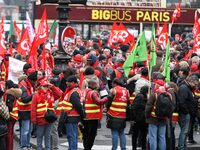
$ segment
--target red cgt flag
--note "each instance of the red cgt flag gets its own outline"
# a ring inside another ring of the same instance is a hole
[[[161,49],[165,49],[167,45],[168,39],[168,32],[167,23],[164,23],[162,30],[157,41],[157,45],[158,44],[163,48]]]
[[[4,54],[7,52],[5,44],[5,38],[4,25],[4,17],[2,17],[2,20],[0,26],[0,56],[4,57]]]
[[[199,15],[195,14],[195,20],[193,28],[193,32],[192,30],[194,37],[194,43],[193,50],[196,51],[197,51],[198,48],[199,50],[200,46],[200,24],[198,20],[199,20],[198,16]]]
[[[121,22],[119,26],[115,23],[117,22],[114,22],[112,28],[108,41],[108,46],[110,46],[112,48],[118,48],[113,44],[116,43],[125,44],[129,44],[130,46],[130,48],[128,49],[132,50],[134,46],[135,42],[134,36],[130,34],[126,27],[125,27]]]
[[[43,43],[45,43],[47,38],[48,38],[48,27],[47,18],[46,7],[43,12],[43,14],[39,25],[37,33],[35,39],[36,37],[36,41],[35,42],[36,46],[38,46]]]
[[[109,36],[108,42],[108,46],[112,48],[117,48],[114,46],[115,45],[113,44],[118,42],[117,34],[118,34],[119,27],[115,21],[112,26],[112,29]]]
[[[27,62],[31,64],[33,69],[38,70],[38,63],[37,50],[36,39],[35,37],[32,43],[31,49],[29,55],[29,56],[27,61],[29,61]]]
[[[31,45],[29,33],[27,28],[26,28],[19,43],[17,48],[17,52],[22,55],[25,56],[29,53],[27,52],[30,51],[30,47]]]
[[[174,23],[177,19],[177,18],[181,16],[181,0],[180,1],[177,6],[173,13],[172,18],[172,23]]]
[[[130,34],[130,33],[124,25],[123,23],[120,23],[119,28],[121,32],[120,31],[118,37],[119,37],[118,41],[123,41],[120,43],[125,44],[129,44],[130,45],[129,50],[132,50],[135,44],[135,40],[134,36]]]
[[[43,47],[42,54],[41,65],[41,69],[42,69],[46,72],[47,71],[47,67],[46,54],[46,49],[44,45]]]
[[[17,39],[20,40],[21,36],[21,34],[22,30],[18,27],[16,21],[14,19],[14,27],[17,35]]]

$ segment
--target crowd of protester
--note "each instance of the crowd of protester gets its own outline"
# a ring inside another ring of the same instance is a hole
[[[193,144],[197,143],[193,137],[193,129],[199,128],[200,106],[200,86],[199,82],[200,64],[199,52],[193,50],[193,37],[191,33],[184,33],[180,35],[175,35],[175,38],[171,38],[170,55],[170,82],[165,82],[165,76],[162,75],[165,50],[157,44],[156,51],[157,55],[156,66],[155,65],[150,73],[147,61],[134,63],[127,78],[124,73],[123,64],[130,52],[128,44],[122,45],[119,43],[115,43],[115,48],[110,48],[103,42],[96,38],[93,39],[89,42],[80,41],[76,43],[76,47],[70,59],[64,65],[66,70],[60,70],[53,62],[55,52],[50,47],[47,56],[47,64],[53,68],[51,75],[41,69],[35,70],[28,62],[24,65],[23,70],[24,74],[19,77],[17,85],[12,80],[8,80],[8,59],[10,56],[23,61],[26,59],[15,52],[15,46],[13,46],[13,54],[8,52],[3,57],[1,64],[0,105],[0,146],[2,150],[13,150],[13,132],[15,124],[18,120],[20,129],[20,145],[21,149],[26,150],[32,149],[30,143],[30,136],[37,138],[37,149],[42,150],[43,136],[46,150],[55,149],[59,149],[59,137],[66,133],[69,146],[68,150],[77,150],[78,138],[83,139],[83,145],[85,150],[91,150],[94,143],[98,128],[103,117],[106,117],[106,127],[111,130],[112,144],[112,150],[116,150],[118,146],[118,137],[120,140],[120,146],[122,150],[126,150],[126,138],[125,133],[126,123],[130,122],[131,126],[129,132],[132,136],[132,149],[136,150],[139,145],[145,150],[147,149],[154,150],[175,150],[177,145],[178,150],[186,150],[188,143]],[[156,113],[157,105],[161,93],[165,93],[170,99],[172,106],[171,108],[172,112],[170,116],[159,117]],[[178,124],[180,127],[180,134],[177,142],[174,135],[175,129]],[[38,64],[41,65],[41,50],[44,44],[38,49]],[[150,42],[147,45],[149,54],[151,49]],[[104,111],[107,115],[102,115]]]

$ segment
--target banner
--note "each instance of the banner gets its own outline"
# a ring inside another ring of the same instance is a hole
[[[9,65],[8,76],[8,80],[12,80],[15,84],[18,84],[18,79],[23,73],[23,67],[26,62],[20,61],[14,58],[10,57],[9,58]]]

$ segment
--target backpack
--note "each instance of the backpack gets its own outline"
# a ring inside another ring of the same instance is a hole
[[[133,121],[137,122],[141,122],[145,121],[145,108],[146,104],[145,97],[141,94],[139,93],[136,97],[133,102],[130,106],[130,120]]]
[[[162,117],[160,118],[166,117],[170,118],[172,116],[173,110],[173,106],[171,94],[168,92],[163,92],[165,93],[160,93],[156,94],[155,110],[155,115],[158,117]]]

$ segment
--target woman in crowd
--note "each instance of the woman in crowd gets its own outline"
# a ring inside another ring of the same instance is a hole
[[[6,140],[7,150],[13,150],[13,135],[15,122],[18,120],[18,113],[17,102],[18,98],[20,98],[22,94],[22,91],[19,87],[18,89],[18,85],[14,84],[15,83],[11,80],[7,80],[5,83],[5,88],[6,90],[4,96],[4,100],[9,110],[10,114],[10,118],[7,122],[8,130],[8,132]]]
[[[8,132],[7,125],[6,126],[7,121],[9,118],[10,117],[8,108],[5,103],[3,99],[3,95],[4,93],[2,88],[0,86],[0,149],[3,150],[7,150],[6,145],[6,136]]]
[[[42,146],[43,136],[45,139],[45,148],[46,150],[50,150],[51,149],[51,145],[50,141],[51,137],[51,126],[52,124],[45,119],[45,112],[46,114],[48,108],[48,110],[52,110],[54,113],[54,100],[59,98],[62,94],[59,89],[46,81],[42,81],[44,82],[40,82],[40,84],[37,88],[36,95],[35,93],[32,100],[31,113],[31,120],[33,124],[36,124],[37,132],[37,150],[42,150]]]

